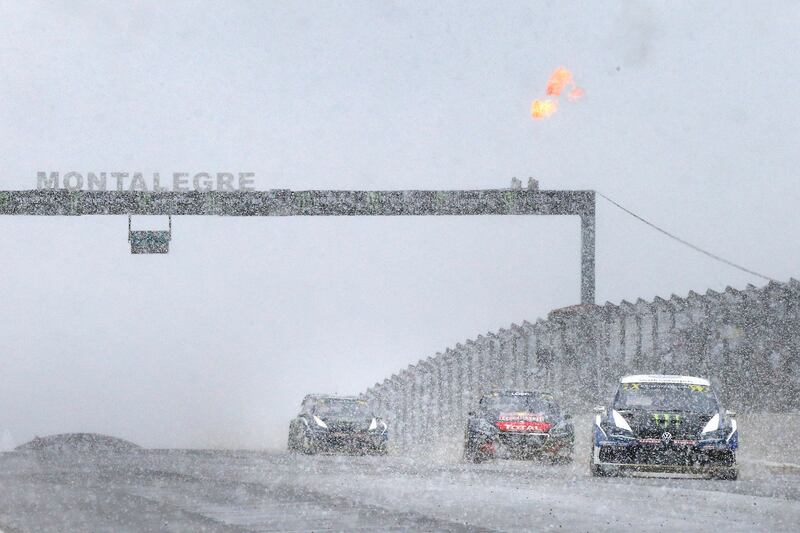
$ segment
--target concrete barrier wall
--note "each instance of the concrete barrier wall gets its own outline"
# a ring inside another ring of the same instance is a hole
[[[394,445],[399,452],[445,444],[462,438],[465,417],[485,391],[496,388],[546,389],[558,395],[566,408],[578,414],[588,412],[592,405],[607,402],[621,375],[639,373],[689,374],[710,377],[726,406],[745,415],[754,412],[795,412],[800,410],[800,282],[793,279],[786,283],[772,282],[763,287],[749,286],[741,291],[729,287],[720,293],[709,290],[704,295],[692,292],[686,297],[657,298],[650,302],[574,306],[553,311],[547,318],[481,335],[414,364],[368,389],[363,395],[391,422]]]

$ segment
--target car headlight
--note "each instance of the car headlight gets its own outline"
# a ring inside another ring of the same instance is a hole
[[[329,429],[326,423],[320,418],[314,414],[313,418],[316,424],[320,427],[325,429]]]
[[[720,419],[719,412],[709,419],[709,420],[702,430],[702,434],[703,436],[720,430]]]
[[[598,425],[608,438],[624,439],[629,440],[636,439],[629,424],[621,414],[615,410],[612,409],[612,414],[611,419],[604,421],[604,423]]]
[[[632,430],[630,426],[623,416],[616,410],[612,410],[612,417],[614,424],[617,428],[628,432],[632,434]]]
[[[612,425],[607,425],[602,428],[606,434],[609,438],[624,439],[629,440],[636,439],[632,431]]]
[[[376,419],[378,418],[373,418],[368,428],[368,431],[373,432],[379,432],[381,435],[387,432],[388,427],[386,423],[382,420]]]

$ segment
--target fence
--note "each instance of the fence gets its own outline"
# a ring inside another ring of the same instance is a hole
[[[793,411],[800,408],[800,282],[792,278],[788,283],[771,282],[760,289],[750,285],[743,291],[729,287],[723,292],[690,293],[687,297],[656,298],[650,302],[574,306],[553,311],[546,320],[523,323],[466,341],[415,364],[368,389],[363,395],[392,423],[394,445],[402,451],[439,444],[461,437],[467,414],[485,391],[496,388],[548,390],[556,394],[567,409],[578,412],[607,401],[621,375],[641,373],[691,374],[710,377],[726,406],[739,411]]]

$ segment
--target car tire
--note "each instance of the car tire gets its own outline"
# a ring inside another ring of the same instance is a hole
[[[464,447],[464,458],[465,462],[473,464],[478,464],[483,461],[483,457],[481,453],[476,450],[471,446],[467,442]]]
[[[467,427],[464,434],[463,454],[463,458],[464,462],[469,463],[475,463],[479,462],[476,457],[475,449],[470,445],[470,436],[469,427]]]
[[[607,473],[604,470],[602,466],[594,463],[594,449],[592,448],[590,452],[590,457],[589,461],[590,469],[590,473],[592,477],[607,477]]]
[[[605,471],[601,465],[590,464],[590,472],[592,477],[609,477],[609,474]]]
[[[309,455],[313,455],[316,453],[316,449],[310,437],[306,434],[303,434],[302,441],[301,450],[304,454]]]
[[[472,453],[467,456],[467,462],[473,464],[479,464],[485,461],[481,454],[477,453]]]
[[[591,464],[590,467],[590,472],[592,477],[606,477],[606,473],[603,471],[601,466],[599,465]]]
[[[289,453],[297,453],[298,450],[297,447],[296,431],[290,426],[287,441],[287,449]]]
[[[556,465],[567,465],[573,463],[573,457],[571,453],[567,455],[557,455],[551,456],[550,460],[551,464]]]
[[[735,465],[730,467],[726,467],[718,470],[713,475],[714,479],[734,481],[738,479],[738,469]]]
[[[547,458],[552,465],[562,465],[571,464],[573,461],[573,448],[571,447],[567,449],[563,449],[553,452],[552,454],[548,454]]]

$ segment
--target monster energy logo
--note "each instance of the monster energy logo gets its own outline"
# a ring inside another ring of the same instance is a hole
[[[313,197],[311,193],[307,191],[302,191],[304,192],[299,192],[295,193],[296,200],[298,205],[301,210],[306,208],[308,205],[313,205]]]
[[[380,196],[377,192],[370,192],[367,196],[367,210],[372,213],[379,212],[381,207]]]
[[[657,426],[664,428],[669,428],[671,423],[673,427],[679,427],[681,423],[681,416],[677,414],[663,413],[654,413],[652,416]]]
[[[447,205],[448,198],[446,194],[441,191],[437,191],[435,194],[433,203],[436,208],[441,208]]]
[[[505,201],[509,209],[515,207],[517,200],[517,194],[513,191],[509,191],[505,193]]]

